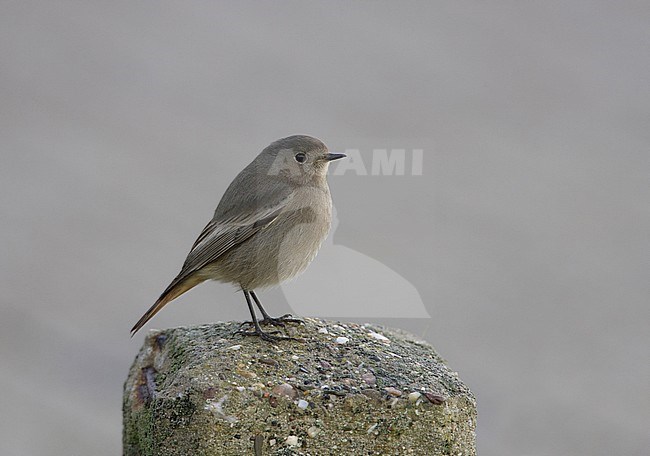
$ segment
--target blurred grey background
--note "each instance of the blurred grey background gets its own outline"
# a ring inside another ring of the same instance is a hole
[[[424,149],[423,176],[360,176],[350,172],[329,177],[340,222],[331,243],[382,263],[416,288],[431,318],[373,318],[372,307],[362,320],[405,328],[433,343],[476,394],[479,406],[478,447],[480,455],[645,455],[650,444],[649,345],[650,121],[650,10],[647,1],[243,2],[4,1],[0,3],[1,180],[0,453],[4,455],[115,455],[121,452],[121,387],[144,334],[130,340],[128,330],[171,280],[233,177],[270,141],[296,132],[318,136],[334,150],[357,149],[369,161],[375,148]],[[241,295],[228,285],[204,284],[168,306],[146,329],[249,317]],[[291,310],[281,290],[260,293],[273,314]],[[354,279],[342,284],[323,283],[317,293],[326,294],[328,287],[354,287]]]

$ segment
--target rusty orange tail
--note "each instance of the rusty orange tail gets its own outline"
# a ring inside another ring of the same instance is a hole
[[[131,329],[131,337],[140,329],[164,307],[168,303],[205,280],[206,279],[197,278],[196,275],[191,275],[178,282],[176,278],[165,291],[161,295],[158,299],[145,313]]]

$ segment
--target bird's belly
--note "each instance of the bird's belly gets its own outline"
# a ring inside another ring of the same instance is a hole
[[[307,223],[294,226],[293,228],[286,232],[277,254],[277,263],[278,275],[281,281],[288,280],[303,272],[315,257],[321,245],[328,233],[330,226],[329,221],[325,224],[321,224]]]

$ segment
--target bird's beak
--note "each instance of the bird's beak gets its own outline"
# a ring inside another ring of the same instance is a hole
[[[346,156],[345,154],[337,153],[328,153],[325,158],[328,161],[332,161],[337,160],[343,158],[347,157]]]

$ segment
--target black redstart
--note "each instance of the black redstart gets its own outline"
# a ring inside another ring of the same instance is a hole
[[[330,161],[343,158],[344,154],[331,153],[321,141],[310,136],[296,135],[275,141],[263,150],[232,182],[221,199],[212,219],[202,231],[189,253],[180,272],[149,310],[144,314],[131,330],[132,336],[169,302],[202,282],[210,279],[235,284],[243,291],[252,318],[253,330],[241,332],[248,335],[256,335],[266,340],[288,339],[262,331],[260,323],[282,325],[288,316],[273,318],[265,311],[255,293],[255,289],[276,285],[295,276],[305,270],[317,253],[330,228],[332,204],[326,176]],[[257,320],[251,297],[262,314],[262,321]]]

